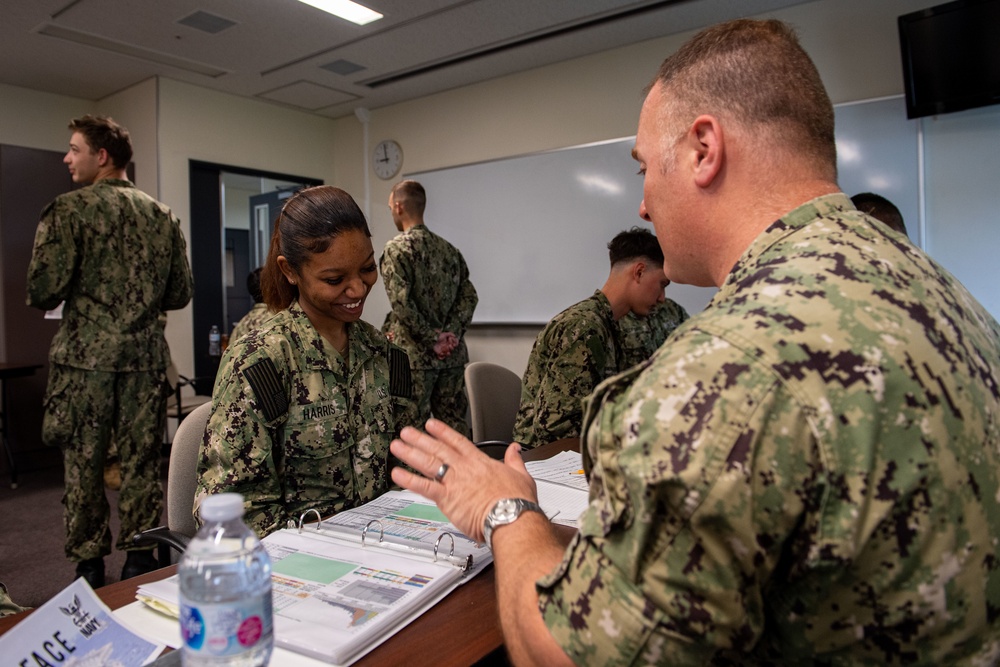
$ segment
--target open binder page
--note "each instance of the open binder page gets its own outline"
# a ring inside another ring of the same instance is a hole
[[[432,558],[437,543],[439,559],[451,553],[454,542],[454,561],[472,556],[472,565],[465,575],[466,581],[492,562],[492,553],[488,548],[477,544],[452,525],[434,503],[410,491],[390,491],[360,507],[340,512],[329,519],[323,520],[318,531],[315,523],[303,526],[303,533],[333,532],[360,545],[362,532],[368,527],[365,543],[370,545],[378,542],[380,534],[385,542],[421,552]]]
[[[435,603],[457,585],[462,575],[461,569],[448,564],[377,549],[359,549],[322,536],[308,535],[292,530],[281,530],[265,538],[264,543],[271,558],[273,571],[273,592],[276,645],[337,664],[346,665],[359,658]]]
[[[580,515],[587,507],[589,495],[589,484],[582,470],[582,458],[580,452],[564,451],[548,459],[526,462],[526,467],[536,482],[539,504],[553,523],[576,527]]]

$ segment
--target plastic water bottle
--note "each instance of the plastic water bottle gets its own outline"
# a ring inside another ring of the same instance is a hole
[[[216,324],[211,326],[209,336],[209,347],[208,352],[210,357],[220,357],[222,353],[221,344],[221,333],[219,328]]]
[[[270,559],[257,537],[242,521],[243,501],[241,494],[225,493],[205,498],[200,510],[204,524],[186,549],[179,563],[180,613],[183,666],[255,667],[267,665],[273,646],[272,589]]]

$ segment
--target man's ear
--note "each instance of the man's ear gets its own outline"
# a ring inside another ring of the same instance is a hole
[[[636,282],[640,282],[642,277],[646,270],[645,262],[640,260],[636,262],[632,265],[631,278]]]
[[[694,166],[694,174],[695,182],[699,187],[706,188],[712,185],[722,168],[725,157],[725,140],[721,124],[713,115],[701,115],[695,119],[688,132],[688,138],[696,153],[696,160]]]
[[[98,162],[99,166],[103,167],[109,164],[110,161],[110,157],[106,149],[102,148],[97,150],[97,154]]]

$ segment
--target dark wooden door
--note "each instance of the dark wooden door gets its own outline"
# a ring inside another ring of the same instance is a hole
[[[64,153],[0,144],[0,272],[0,284],[2,288],[0,315],[0,361],[11,363],[39,363],[44,365],[34,376],[11,380],[8,391],[11,418],[9,422],[10,436],[18,468],[22,471],[58,463],[62,459],[58,451],[45,448],[41,442],[42,399],[47,381],[49,345],[60,323],[56,320],[45,320],[42,311],[26,306],[26,280],[36,228],[42,209],[55,197],[76,187],[62,161]],[[4,459],[0,465],[7,466]]]

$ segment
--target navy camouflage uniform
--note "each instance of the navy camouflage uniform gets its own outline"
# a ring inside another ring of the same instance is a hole
[[[255,303],[251,310],[245,315],[234,325],[230,334],[230,345],[249,331],[260,327],[272,314],[265,303]]]
[[[404,352],[389,344],[384,335],[363,320],[348,324],[349,351],[347,361],[317,332],[297,301],[231,344],[223,358],[213,393],[213,407],[200,453],[194,511],[196,520],[202,499],[225,491],[243,494],[246,523],[262,537],[282,527],[312,508],[325,517],[365,503],[387,491],[391,482],[389,444],[412,414],[408,361]]]
[[[583,401],[602,381],[621,371],[621,345],[610,302],[601,290],[597,290],[592,296],[566,309],[552,319],[538,335],[531,351],[522,383],[521,401],[514,425],[514,441],[531,448],[561,439],[580,436],[583,413]]]
[[[621,365],[622,369],[628,368],[648,359],[666,340],[673,331],[689,318],[687,311],[679,304],[667,297],[663,302],[657,303],[647,316],[641,317],[629,312],[617,321],[622,349],[623,360]]]
[[[959,282],[904,238],[856,211],[847,197],[838,193],[810,201],[773,224],[744,253],[707,309],[682,325],[652,359],[607,382],[589,398],[584,427],[584,465],[591,482],[590,504],[559,568],[538,583],[543,618],[561,647],[579,664],[994,665],[1000,657],[1000,418],[1000,327]]]
[[[380,268],[391,309],[382,330],[409,355],[412,372],[414,399],[417,404],[417,420],[412,424],[422,426],[431,415],[468,436],[470,432],[466,419],[468,402],[464,389],[464,368],[469,359],[464,337],[478,303],[478,295],[469,278],[469,272],[461,252],[445,239],[419,224],[399,234],[387,243],[380,259]],[[446,359],[437,359],[433,347],[441,331],[451,332],[459,338],[459,344]]]
[[[64,456],[65,486],[66,555],[74,563],[110,554],[109,506],[104,491],[104,464],[110,441],[117,446],[122,478],[118,505],[121,528],[116,545],[119,550],[132,550],[131,536],[158,525],[162,509],[161,454],[165,404],[165,370],[170,358],[164,334],[164,311],[184,307],[192,297],[193,283],[180,223],[168,208],[123,179],[102,179],[91,185],[59,196],[42,211],[27,277],[27,305],[49,310],[64,301],[61,324],[51,343],[49,376],[44,401],[42,440],[48,445],[61,447]]]

